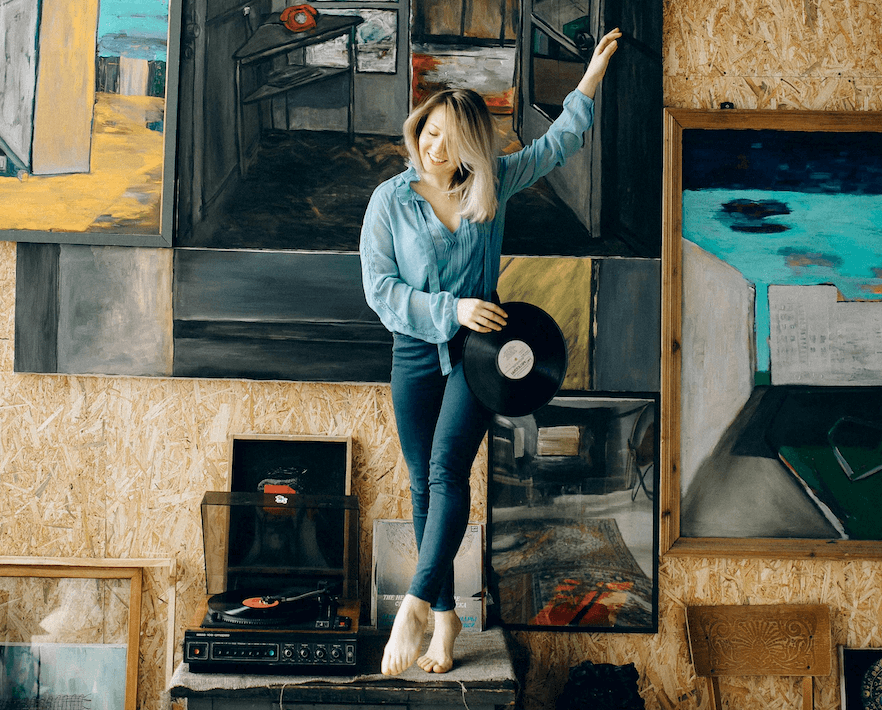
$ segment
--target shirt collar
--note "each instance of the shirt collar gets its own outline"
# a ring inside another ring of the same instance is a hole
[[[396,196],[401,203],[413,202],[420,199],[416,192],[411,187],[411,183],[420,180],[419,172],[411,165],[400,175],[401,182],[396,190]]]

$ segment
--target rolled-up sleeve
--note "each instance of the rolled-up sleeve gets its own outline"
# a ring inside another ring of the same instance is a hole
[[[500,200],[506,200],[513,194],[531,185],[558,166],[564,165],[568,158],[580,150],[583,144],[583,135],[593,125],[594,113],[594,101],[575,89],[565,98],[561,115],[552,123],[546,133],[518,152],[502,158],[500,168]]]
[[[442,343],[450,340],[460,327],[455,313],[458,299],[451,293],[432,289],[426,272],[430,266],[425,254],[421,253],[418,226],[410,223],[400,211],[395,192],[389,185],[383,185],[375,191],[369,203],[362,226],[360,246],[363,285],[367,303],[389,330],[405,334],[432,343]],[[418,279],[425,282],[416,287],[412,284]]]

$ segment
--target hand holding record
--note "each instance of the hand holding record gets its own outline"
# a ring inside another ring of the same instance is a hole
[[[484,333],[492,330],[497,331],[506,325],[507,315],[503,309],[495,303],[473,298],[461,298],[457,305],[457,319],[460,324],[473,331]]]
[[[507,314],[507,324],[499,330],[471,331],[466,338],[463,353],[463,364],[466,381],[473,393],[482,404],[495,413],[507,416],[521,416],[531,413],[551,400],[559,390],[567,371],[567,346],[562,333],[553,318],[537,306],[522,302],[508,302],[500,308]]]

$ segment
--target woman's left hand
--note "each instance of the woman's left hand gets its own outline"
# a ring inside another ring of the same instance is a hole
[[[590,62],[583,77],[578,86],[579,90],[587,96],[593,99],[597,88],[604,76],[610,59],[617,49],[618,45],[617,40],[623,35],[619,28],[615,28],[600,39],[595,48]]]
[[[457,318],[460,324],[479,333],[484,333],[501,330],[506,324],[507,315],[501,307],[494,303],[472,298],[460,298],[457,305]]]

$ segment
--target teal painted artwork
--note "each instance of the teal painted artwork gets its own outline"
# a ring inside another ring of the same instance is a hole
[[[769,285],[807,286],[833,284],[838,290],[842,301],[882,301],[882,133],[811,133],[771,131],[684,131],[683,137],[683,237],[737,269],[755,288],[755,325],[758,383],[766,382],[770,368],[770,340],[773,336],[769,305]]]
[[[858,127],[822,130],[806,117],[803,130],[774,130],[772,118],[757,129],[702,129],[685,127],[682,134],[682,228],[684,267],[689,279],[684,309],[683,430],[680,527],[683,537],[779,538],[882,540],[882,520],[876,511],[882,491],[882,133]]]
[[[80,645],[48,644],[0,644],[0,704],[4,707],[56,707],[68,710],[123,710],[125,705],[126,659],[126,646],[119,644],[96,644]]]
[[[98,27],[98,56],[115,57],[123,56],[151,61],[166,61],[169,12],[169,0],[101,0]]]

